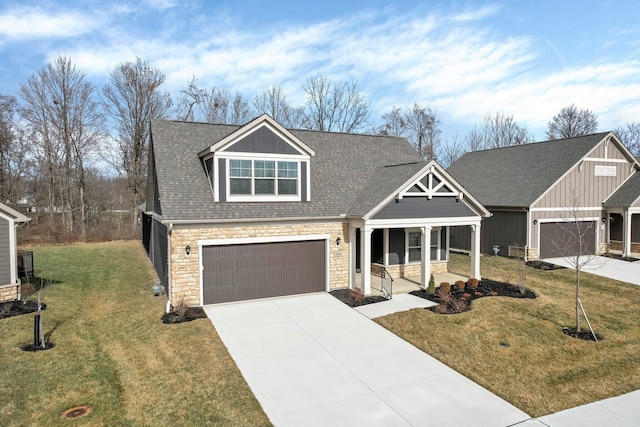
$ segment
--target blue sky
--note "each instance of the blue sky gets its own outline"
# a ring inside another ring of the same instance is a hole
[[[165,88],[175,95],[194,75],[201,87],[215,86],[241,92],[249,100],[274,83],[283,87],[292,105],[304,103],[303,82],[311,75],[325,75],[334,80],[355,79],[370,102],[375,122],[393,106],[406,108],[415,101],[438,111],[445,142],[457,133],[461,137],[487,114],[510,113],[538,139],[543,139],[547,123],[562,107],[572,104],[592,110],[600,118],[600,130],[609,130],[640,119],[640,1],[588,1],[558,0],[478,2],[472,1],[427,2],[359,0],[339,1],[176,1],[172,0],[112,1],[42,1],[0,2],[0,94],[15,95],[21,83],[59,54],[69,55],[88,80],[101,89],[116,64],[142,57],[161,70],[167,77]]]

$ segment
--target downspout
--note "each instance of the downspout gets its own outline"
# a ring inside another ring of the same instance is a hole
[[[171,294],[172,287],[171,272],[171,238],[173,227],[173,223],[169,223],[168,227],[167,246],[167,268],[168,282],[167,297],[167,301],[165,310],[168,314],[171,310],[171,298],[172,292]]]
[[[527,225],[526,229],[527,231],[526,240],[524,248],[524,261],[528,263],[528,249],[530,241],[531,235],[531,213],[529,209],[525,208],[522,209],[527,213]]]

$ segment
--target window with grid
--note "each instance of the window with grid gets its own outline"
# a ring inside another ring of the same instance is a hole
[[[421,261],[422,241],[422,232],[408,232],[408,242],[409,262],[417,262]]]
[[[298,162],[267,160],[251,160],[229,159],[229,194],[234,195],[263,196],[294,195],[298,195],[298,184],[299,178],[298,167]]]

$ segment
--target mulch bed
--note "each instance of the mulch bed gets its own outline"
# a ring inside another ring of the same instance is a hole
[[[162,322],[165,324],[174,324],[187,322],[203,318],[207,318],[206,314],[202,307],[189,307],[179,312],[173,312],[165,313],[162,317]]]
[[[542,261],[538,260],[534,260],[536,261],[527,261],[526,264],[527,266],[540,270],[553,270],[564,269],[565,267],[560,266]]]
[[[616,259],[629,262],[633,262],[640,261],[640,258],[629,257],[625,257],[621,255],[613,254],[609,254],[604,254],[601,256],[606,257]]]
[[[24,302],[20,301],[8,301],[0,303],[0,319],[5,318],[26,314],[36,312],[38,309],[38,305],[36,301],[28,301]],[[42,304],[41,308],[43,311],[46,307],[46,304]]]
[[[339,289],[330,292],[330,294],[339,300],[351,307],[356,307],[360,306],[379,302],[386,301],[386,298],[379,296],[365,296],[355,291],[348,289]]]
[[[585,329],[581,328],[580,332],[577,332],[575,328],[571,328],[563,327],[562,332],[567,335],[572,337],[588,341],[596,341],[592,333],[589,329]],[[601,336],[596,333],[597,340],[600,341],[603,339]]]
[[[487,279],[482,279],[475,288],[470,287],[466,282],[464,289],[459,289],[452,285],[450,292],[445,294],[437,290],[433,295],[424,290],[412,291],[410,294],[429,300],[438,304],[437,306],[426,308],[426,309],[438,314],[455,314],[469,311],[471,306],[471,302],[476,299],[489,296],[502,296],[514,298],[520,298],[535,299],[536,295],[533,291],[527,288]]]

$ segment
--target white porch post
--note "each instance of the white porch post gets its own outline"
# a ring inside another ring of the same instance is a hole
[[[365,295],[371,294],[371,237],[373,229],[369,226],[365,225],[363,229],[361,229],[361,258],[362,290]]]
[[[631,251],[631,233],[632,213],[628,209],[624,211],[623,216],[623,256],[629,256]]]
[[[349,282],[349,288],[353,289],[356,284],[356,264],[357,266],[356,257],[356,227],[349,226],[349,242],[350,258],[350,262],[349,269],[350,267]]]
[[[470,274],[472,278],[481,279],[480,270],[480,234],[481,228],[480,224],[471,225],[471,249],[470,253],[471,261],[471,270]]]
[[[421,228],[422,239],[421,244],[422,248],[421,253],[421,285],[425,287],[428,286],[429,281],[431,273],[430,264],[431,234],[432,226],[425,226]]]

